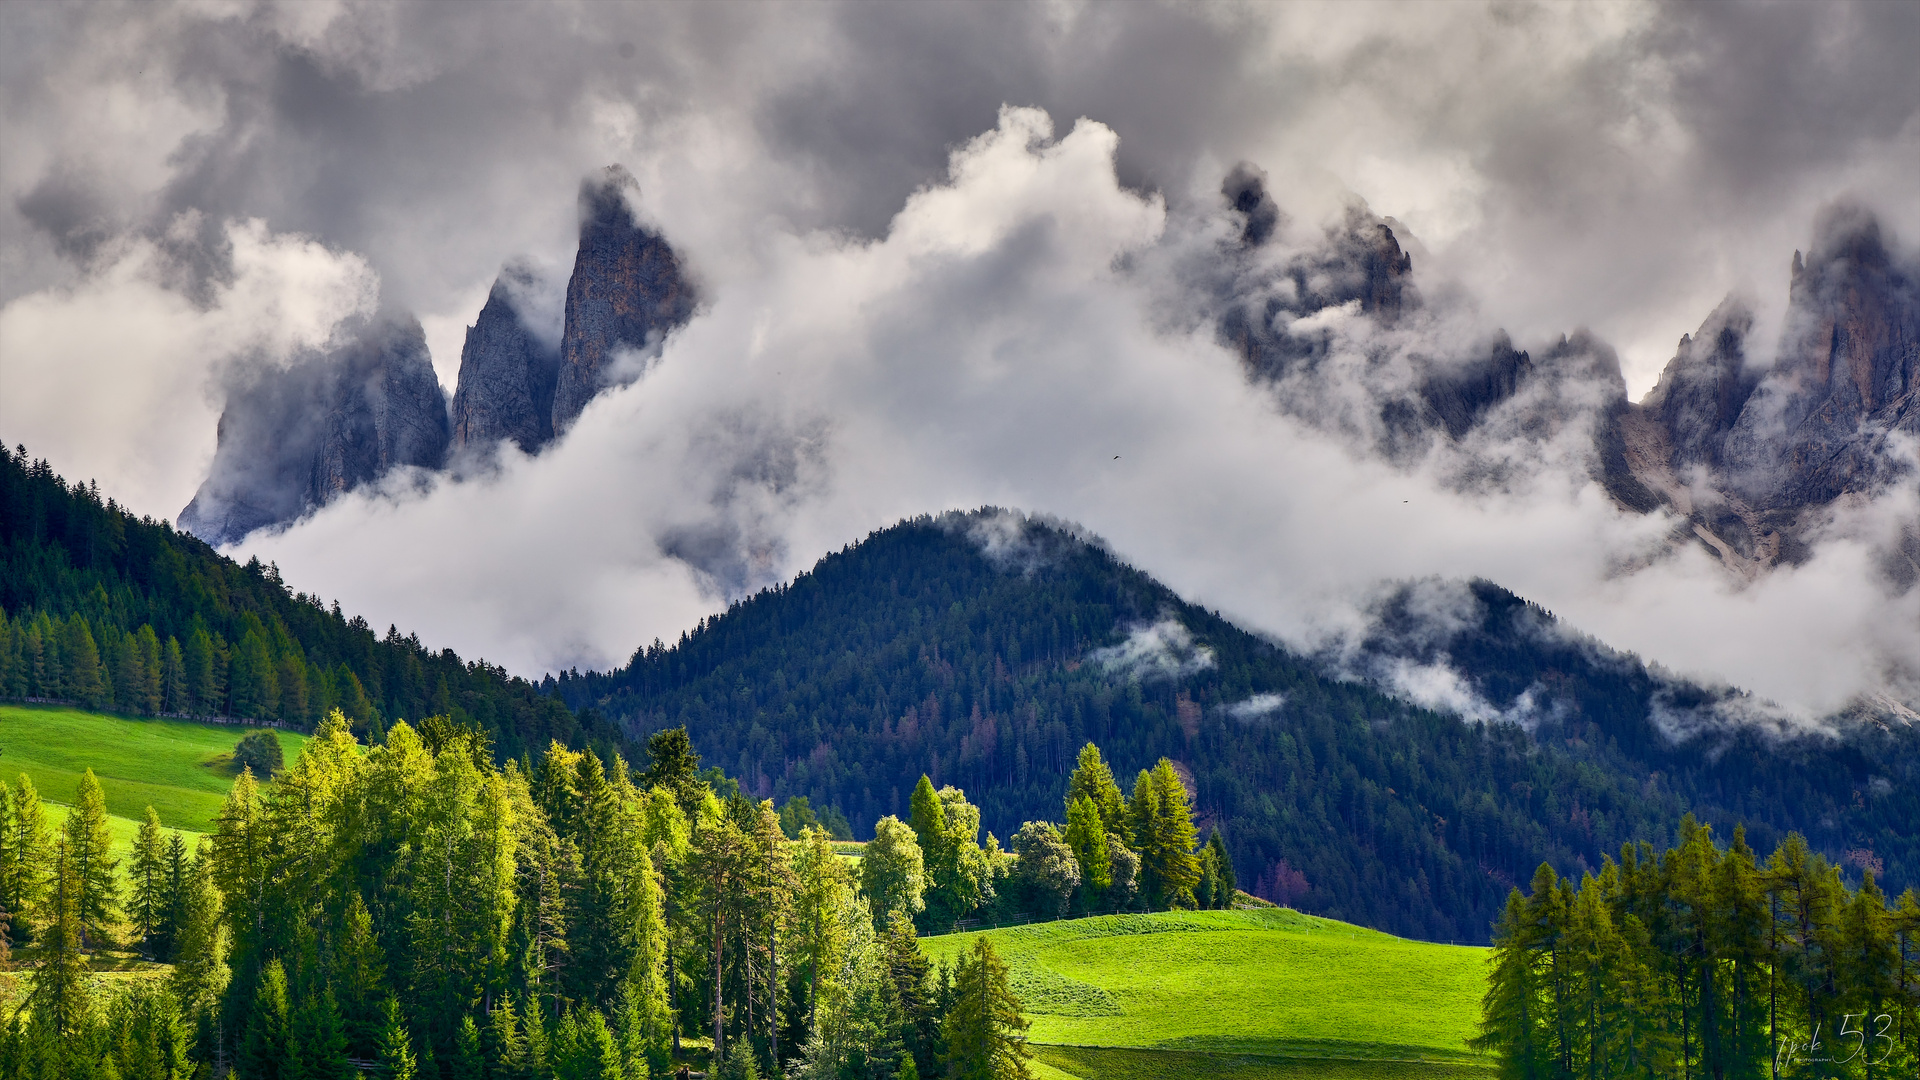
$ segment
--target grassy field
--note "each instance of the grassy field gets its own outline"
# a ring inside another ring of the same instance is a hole
[[[1218,1077],[1227,1080],[1290,1080],[1307,1077],[1395,1080],[1488,1076],[1492,1063],[1467,1050],[1484,988],[1486,950],[1403,941],[1389,935],[1280,909],[1111,916],[925,938],[922,946],[936,959],[956,957],[984,933],[1008,963],[1014,988],[1025,1002],[1040,1073],[1050,1080],[1131,1080]]]
[[[152,805],[164,826],[192,833],[207,832],[234,779],[229,760],[232,747],[249,729],[160,719],[130,719],[53,706],[0,705],[0,775],[11,785],[24,772],[48,804],[69,804],[85,770],[91,767],[103,787],[117,845],[129,843],[147,805]],[[296,758],[306,739],[301,735],[276,730],[289,765]],[[64,817],[64,806],[49,805],[49,817],[57,821]]]

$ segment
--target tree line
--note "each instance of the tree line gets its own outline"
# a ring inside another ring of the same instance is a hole
[[[1913,1077],[1920,1068],[1920,897],[1909,888],[1895,902],[1882,892],[1869,865],[1855,886],[1796,834],[1789,835],[1762,864],[1738,827],[1725,848],[1716,843],[1711,829],[1687,817],[1679,830],[1680,843],[1656,855],[1651,845],[1624,845],[1618,857],[1576,883],[1542,865],[1528,895],[1513,890],[1499,923],[1478,1048],[1499,1054],[1501,1076],[1527,1080],[1696,1077],[1732,1080],[1791,1077]]]
[[[0,1078],[58,1076],[166,1080],[231,1072],[242,1080],[343,1079],[360,1070],[406,1080],[632,1080],[670,1075],[688,1037],[703,1036],[719,1076],[878,1080],[942,1076],[981,1080],[1026,1077],[1025,1023],[1004,967],[983,938],[955,965],[934,967],[919,948],[915,920],[944,922],[1010,904],[1055,913],[1088,908],[1226,905],[1234,893],[1220,837],[1198,845],[1184,786],[1169,761],[1142,774],[1124,796],[1094,746],[1083,748],[1064,824],[1029,822],[1009,852],[977,841],[978,812],[958,789],[920,786],[907,823],[885,817],[861,859],[839,855],[827,831],[805,823],[791,841],[771,800],[754,801],[700,762],[684,729],[654,735],[645,767],[553,742],[541,756],[500,759],[484,732],[443,717],[393,725],[378,743],[362,744],[335,711],[271,785],[243,771],[199,844],[165,832],[150,808],[124,868],[113,856],[100,784],[87,772],[63,827],[53,830],[30,779],[0,788],[0,903],[10,915],[5,942],[33,961],[24,1007],[0,1032]],[[164,980],[109,994],[89,972],[89,958],[124,944],[171,967]]]
[[[465,662],[450,650],[434,652],[391,626],[384,636],[315,595],[290,590],[273,565],[235,563],[167,522],[131,515],[91,484],[67,483],[47,463],[0,447],[0,699],[38,698],[133,714],[249,719],[309,730],[337,708],[371,738],[397,718],[442,715],[483,730],[508,754],[537,753],[551,741],[598,746],[603,754],[624,741],[624,733],[593,715],[579,716],[534,684],[484,662]]]

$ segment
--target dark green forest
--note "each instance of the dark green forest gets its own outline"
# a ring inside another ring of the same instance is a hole
[[[590,717],[577,717],[558,700],[496,666],[462,660],[449,649],[434,653],[390,626],[384,636],[316,596],[291,592],[271,565],[238,564],[164,521],[133,517],[88,484],[66,484],[44,460],[30,460],[24,447],[0,452],[0,698],[61,700],[123,713],[245,719],[310,730],[334,707],[373,736],[397,719],[442,715],[483,730],[508,757],[541,750],[551,741],[608,748],[620,742],[619,731]]]
[[[1227,623],[1069,532],[991,511],[902,522],[826,558],[795,581],[745,599],[669,644],[654,642],[616,672],[563,675],[554,689],[577,709],[595,708],[640,732],[681,725],[751,793],[841,809],[859,828],[904,808],[917,775],[974,792],[987,829],[1001,837],[1059,804],[1080,745],[1098,742],[1123,776],[1166,756],[1190,775],[1197,820],[1226,834],[1241,886],[1274,901],[1413,937],[1484,942],[1508,892],[1544,860],[1571,876],[1594,870],[1624,842],[1672,843],[1687,812],[1726,830],[1743,822],[1756,842],[1771,846],[1795,829],[1854,873],[1871,864],[1892,884],[1915,880],[1920,741],[1912,729],[1860,726],[1844,738],[1777,739],[1731,728],[1676,747],[1652,723],[1653,700],[1700,693],[1564,633],[1540,633],[1550,615],[1490,585],[1478,585],[1486,622],[1452,643],[1452,660],[1501,704],[1540,686],[1559,704],[1533,727],[1475,723],[1413,707]],[[1167,646],[1135,657],[1101,653],[1158,624],[1134,641]]]
[[[1738,828],[1725,848],[1716,844],[1711,830],[1687,818],[1680,828],[1680,844],[1657,854],[1651,845],[1628,845],[1576,884],[1543,864],[1533,879],[1530,897],[1513,890],[1497,930],[1494,963],[1478,1046],[1499,1055],[1502,1076],[1518,1080],[1633,1079],[1682,1076],[1751,1080],[1775,1077],[1911,1078],[1920,1072],[1920,899],[1911,888],[1894,901],[1867,870],[1855,889],[1797,834],[1790,834],[1763,863]]]

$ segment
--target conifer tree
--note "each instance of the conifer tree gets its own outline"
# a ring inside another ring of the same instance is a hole
[[[1217,826],[1211,830],[1205,849],[1212,853],[1215,871],[1213,903],[1209,906],[1223,909],[1232,907],[1237,893],[1237,882],[1231,857],[1224,839]]]
[[[35,970],[27,1002],[37,1016],[42,1017],[54,1032],[64,1035],[76,1030],[84,1023],[91,1005],[87,990],[87,963],[80,907],[81,879],[64,839],[55,846],[50,887],[43,917],[46,926],[42,943],[42,959]]]
[[[167,870],[166,855],[160,822],[153,807],[149,805],[135,842],[130,870],[132,900],[129,912],[143,952],[150,960],[160,958],[167,911]]]
[[[174,967],[170,982],[171,991],[189,1013],[199,1013],[211,1009],[229,981],[226,954],[227,931],[221,916],[220,898],[214,883],[214,859],[209,841],[203,840],[185,875],[178,905],[179,914],[178,929],[172,950]]]
[[[291,1015],[288,1026],[287,1076],[311,1080],[351,1080],[357,1072],[348,1064],[346,1039],[339,1006],[331,990],[324,986],[307,985],[290,1004]]]
[[[273,959],[264,966],[256,985],[239,1059],[241,1074],[259,1080],[292,1080],[293,1053],[292,1008],[284,967],[279,959]]]
[[[485,1065],[480,1032],[471,1015],[466,1015],[461,1018],[454,1040],[453,1051],[449,1060],[447,1075],[448,1080],[484,1080]]]
[[[1126,801],[1097,746],[1089,741],[1079,752],[1076,767],[1069,779],[1066,801],[1068,807],[1082,799],[1090,800],[1099,816],[1103,833],[1125,833],[1129,831]]]
[[[1072,850],[1080,870],[1083,887],[1096,897],[1103,897],[1112,884],[1112,863],[1103,822],[1091,798],[1083,796],[1067,804],[1067,825],[1062,837]]]
[[[388,997],[383,1009],[383,1021],[378,1042],[378,1067],[383,1080],[418,1080],[420,1074],[417,1061],[398,1001]]]
[[[335,977],[342,1006],[342,1020],[350,1055],[359,1058],[371,1058],[377,1054],[377,1043],[384,1021],[381,1003],[387,996],[385,955],[374,933],[371,915],[361,895],[356,891],[349,900],[335,947],[336,962]]]
[[[74,804],[65,823],[65,839],[77,884],[76,909],[84,938],[91,947],[109,941],[113,926],[119,916],[119,891],[116,871],[119,861],[111,856],[112,839],[108,826],[103,792],[92,770],[87,769],[79,783]]]
[[[886,976],[899,1009],[902,1023],[900,1039],[911,1060],[925,1062],[930,1069],[935,1063],[940,1017],[936,1015],[929,982],[930,964],[919,946],[911,921],[903,914],[895,912],[880,940],[880,946],[883,951]]]
[[[525,1039],[520,1021],[511,999],[503,998],[490,1015],[485,1030],[482,1034],[482,1043],[489,1076],[497,1080],[516,1080],[527,1075],[525,1057]]]
[[[1021,1014],[1021,1004],[1009,985],[1007,969],[986,937],[977,938],[970,955],[961,961],[955,974],[953,1004],[945,1019],[944,1034],[947,1047],[944,1060],[950,1080],[1031,1080],[1030,1055],[1024,1036],[1029,1024]]]

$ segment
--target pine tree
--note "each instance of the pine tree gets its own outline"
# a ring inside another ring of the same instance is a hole
[[[184,919],[185,890],[191,862],[183,835],[177,829],[168,835],[163,857],[162,901],[160,921],[156,933],[155,956],[164,961],[170,961],[174,958]]]
[[[150,959],[160,959],[167,909],[167,861],[160,823],[154,808],[149,804],[134,845],[130,881],[132,888],[131,916],[143,953]]]
[[[1023,1036],[1029,1025],[1021,1014],[1021,1004],[1009,986],[1007,969],[985,937],[977,938],[969,957],[963,958],[955,975],[954,1002],[945,1019],[944,1034],[947,1047],[943,1060],[950,1080],[1032,1080],[1028,1065],[1031,1055]]]
[[[91,945],[110,942],[113,927],[119,916],[117,860],[111,856],[112,843],[102,789],[92,771],[88,768],[79,783],[74,804],[65,823],[65,838],[77,882],[76,906],[84,939]]]

